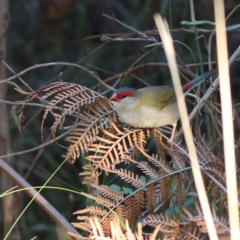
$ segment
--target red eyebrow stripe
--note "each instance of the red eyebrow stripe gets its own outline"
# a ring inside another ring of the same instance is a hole
[[[123,98],[124,95],[131,97],[132,97],[135,95],[131,92],[122,92],[120,93],[113,93],[113,94],[109,99],[112,101],[118,101],[118,100]]]
[[[120,98],[124,95],[132,97],[135,95],[131,92],[120,92],[122,93],[118,93],[118,95]]]

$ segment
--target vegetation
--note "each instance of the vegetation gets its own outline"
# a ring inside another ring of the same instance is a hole
[[[18,113],[18,126],[22,133],[21,137],[27,146],[32,146],[33,139],[39,146],[39,151],[25,177],[30,177],[41,156],[46,155],[45,165],[51,161],[57,170],[46,180],[41,178],[39,193],[48,195],[54,194],[52,189],[48,189],[47,183],[53,179],[52,184],[60,189],[64,186],[68,188],[65,192],[73,190],[80,195],[76,197],[69,193],[68,205],[75,205],[67,209],[64,205],[59,206],[60,212],[67,213],[65,219],[70,220],[70,212],[74,211],[73,225],[79,232],[70,229],[67,225],[63,226],[72,238],[117,239],[208,239],[209,233],[197,192],[188,151],[184,140],[182,128],[180,126],[173,145],[166,142],[171,131],[167,128],[142,129],[128,126],[117,115],[107,97],[109,92],[122,85],[136,87],[147,85],[162,85],[166,83],[159,76],[169,77],[168,64],[164,57],[157,30],[141,31],[131,24],[108,15],[104,15],[109,21],[127,29],[128,33],[119,33],[112,35],[112,32],[94,38],[101,38],[102,43],[76,63],[60,62],[37,64],[17,74],[5,63],[7,67],[14,75],[4,81],[13,83],[17,93],[16,102],[22,106]],[[228,214],[225,161],[223,145],[221,108],[218,85],[218,71],[216,69],[211,80],[188,97],[190,117],[196,151],[216,230],[219,239],[230,239],[231,233]],[[183,81],[191,79],[208,68],[215,70],[216,64],[213,37],[215,33],[215,24],[212,19],[200,21],[183,22],[185,28],[173,29],[171,25],[172,15],[161,5],[161,14],[167,16],[173,35],[179,31],[178,40],[173,36],[176,46],[176,56],[179,73]],[[21,77],[32,70],[37,71],[41,68],[45,69],[50,66],[57,69],[59,75],[34,91]],[[123,45],[127,60],[119,66],[108,59],[109,53],[101,50],[110,44],[115,44],[114,52],[120,52]],[[237,107],[232,107],[236,124],[235,139],[239,139],[239,119]],[[229,66],[238,61],[239,51],[238,49],[231,55]],[[233,33],[239,29],[239,24],[232,24],[227,29]],[[131,55],[131,47],[134,43],[140,51]],[[180,37],[183,32],[191,32],[191,37],[186,35],[186,42]],[[237,6],[229,15],[228,20],[239,10]],[[52,219],[64,225],[56,214]],[[21,86],[12,81],[18,78],[22,82]],[[51,150],[45,148],[54,142],[56,143]],[[23,181],[19,179],[19,185],[27,188]],[[59,151],[62,151],[63,161],[59,159]],[[37,107],[43,108],[34,116]],[[21,95],[27,96],[25,100],[20,101]],[[238,157],[238,144],[236,140],[236,154]],[[203,42],[199,37],[200,33],[204,35]],[[7,172],[5,165],[0,165],[2,169]],[[5,197],[14,190],[1,195]],[[148,80],[155,78],[159,80],[155,82]],[[59,70],[59,66],[68,68]],[[37,199],[36,192],[32,197]],[[76,79],[80,79],[81,83],[77,83]],[[69,175],[65,169],[71,170]],[[38,202],[43,209],[43,203]],[[40,113],[41,121],[37,118]],[[63,165],[66,161],[71,164]],[[41,138],[43,143],[37,142]],[[59,199],[55,199],[56,206]],[[207,28],[198,28],[199,25]],[[22,196],[18,193],[18,199]],[[171,4],[169,9],[173,10]]]

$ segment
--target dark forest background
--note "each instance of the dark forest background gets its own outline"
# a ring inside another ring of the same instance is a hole
[[[154,12],[158,12],[165,16],[172,31],[172,37],[188,46],[195,54],[197,62],[199,62],[194,31],[184,31],[184,28],[193,29],[190,27],[181,25],[181,21],[191,21],[189,1],[185,0],[158,1],[154,0],[115,1],[107,0],[92,1],[66,0],[22,0],[20,1],[9,1],[10,22],[7,31],[7,38],[6,63],[17,73],[36,64],[52,62],[62,62],[77,63],[98,74],[100,78],[104,80],[119,73],[127,71],[133,63],[146,53],[149,48],[145,47],[150,42],[136,41],[101,41],[102,35],[113,37],[137,37],[130,31],[119,24],[103,16],[105,14],[115,17],[125,24],[159,39],[153,17]],[[43,112],[43,108],[28,107],[26,111],[26,118],[20,133],[16,116],[20,106],[6,103],[11,142],[12,153],[18,152],[33,148],[42,144],[40,129]],[[23,177],[33,162],[37,157],[38,164],[27,180],[33,186],[41,186],[63,160],[61,156],[66,151],[56,144],[51,144],[42,151],[38,150],[19,155],[13,156],[14,168]],[[91,88],[98,84],[96,80],[84,72],[76,68],[59,65],[34,69],[21,76],[28,85],[35,90],[52,81],[64,81],[77,83]],[[18,227],[23,239],[29,239],[37,235],[39,239],[64,239],[56,235],[56,223],[34,202],[20,219]],[[65,192],[45,189],[41,194],[70,222],[75,221],[76,217],[71,213],[82,208],[88,203],[88,199]],[[49,184],[83,191],[84,187],[80,184],[81,180],[78,175],[81,168],[81,159],[75,165],[65,164],[54,177]],[[135,74],[150,85],[156,85],[171,84],[169,69],[165,67],[148,67],[140,69]],[[214,22],[213,2],[204,0],[194,1],[195,20],[206,20]],[[230,68],[232,92],[234,105],[240,101],[240,66],[238,61]],[[160,47],[143,58],[137,64],[141,64],[157,62],[166,63],[164,52]],[[175,48],[178,55],[186,64],[193,64],[194,60],[191,53],[182,45],[175,42]],[[240,44],[240,31],[228,32],[229,57]],[[199,32],[199,40],[203,63],[207,61],[206,42],[210,32]],[[13,85],[8,84],[6,101],[14,102],[25,98],[15,91]],[[121,86],[144,87],[143,83],[132,77],[126,77]],[[50,117],[45,122],[43,135],[46,142],[50,135],[50,127],[54,119]],[[240,3],[235,0],[225,1],[226,16]],[[228,26],[240,23],[240,15],[238,10],[227,22]],[[29,202],[30,198],[23,194],[21,199],[18,203],[19,211]],[[0,238],[3,239],[3,228],[2,203],[0,209]],[[215,43],[214,38],[212,48],[212,62],[216,60]],[[214,28],[209,25],[204,25],[199,27],[207,31]],[[26,90],[20,81],[15,78],[14,82]],[[192,66],[192,71],[196,73],[196,68],[200,73],[200,67]],[[7,77],[13,76],[12,72],[7,69]],[[102,87],[95,90],[103,92],[107,89]],[[204,70],[208,71],[208,64],[204,65]],[[60,144],[66,144],[65,140],[60,140]],[[112,91],[106,94],[109,98]],[[109,81],[110,86],[114,83]]]

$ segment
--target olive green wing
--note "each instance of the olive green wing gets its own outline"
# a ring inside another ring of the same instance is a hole
[[[140,89],[139,88],[141,103],[139,103],[139,104],[147,106],[152,106],[159,110],[161,110],[176,99],[174,90],[172,87],[168,86],[155,86],[153,87],[148,87]]]

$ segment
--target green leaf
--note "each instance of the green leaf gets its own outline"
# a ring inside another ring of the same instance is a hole
[[[142,176],[138,179],[144,180],[142,181],[146,182],[146,177],[145,176]]]
[[[200,20],[198,21],[193,21],[195,22],[187,21],[182,21],[181,24],[184,25],[195,26],[204,24],[208,24],[214,26],[215,26],[215,22],[213,22],[205,20]],[[229,26],[225,29],[228,31],[232,31],[235,30],[240,29],[240,24],[234,24],[236,25]]]
[[[115,184],[111,184],[109,188],[116,191],[121,192],[121,188],[117,185]]]
[[[156,182],[156,179],[155,178],[151,178],[147,180],[146,185]]]
[[[186,207],[192,204],[193,204],[194,200],[194,198],[193,197],[189,197],[187,198],[186,198],[183,205]]]
[[[225,29],[228,31],[236,30],[240,28],[240,24],[237,24],[230,26]]]
[[[122,188],[124,189],[120,192],[123,194],[130,194],[134,191],[130,188]]]
[[[201,20],[192,22],[188,21],[181,21],[181,24],[184,25],[196,26],[197,25],[208,24],[214,26],[215,26],[215,23],[210,21],[204,20]]]
[[[169,207],[171,208],[166,209],[165,214],[170,215],[171,215],[175,212],[179,211],[179,204],[175,204],[174,207]],[[185,200],[183,205],[186,207],[192,204],[193,204],[194,200],[194,198],[192,197],[190,197]]]

